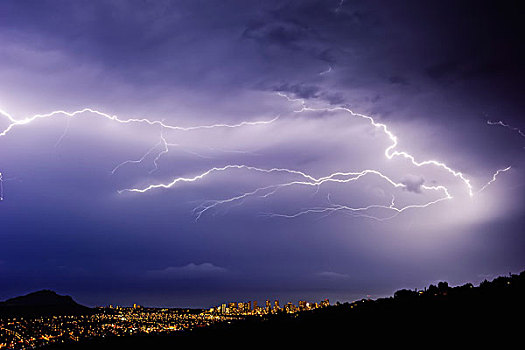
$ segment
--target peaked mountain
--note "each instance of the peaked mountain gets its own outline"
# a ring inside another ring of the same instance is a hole
[[[12,298],[0,303],[0,317],[29,316],[65,315],[88,313],[90,313],[92,309],[77,303],[69,296],[58,295],[56,292],[49,290],[42,290],[22,296]]]

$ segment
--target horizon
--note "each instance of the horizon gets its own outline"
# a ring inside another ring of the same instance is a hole
[[[51,292],[59,296],[71,297],[74,301],[83,306],[87,306],[91,308],[108,308],[112,307],[133,308],[137,306],[145,308],[151,308],[160,309],[164,308],[177,309],[181,309],[206,310],[220,306],[221,304],[236,303],[250,303],[257,302],[257,305],[264,305],[263,301],[269,300],[272,304],[277,300],[280,304],[284,305],[288,303],[297,304],[302,300],[308,302],[317,303],[324,300],[328,300],[333,305],[347,303],[351,303],[366,299],[371,300],[376,300],[384,298],[389,298],[394,296],[395,292],[393,292],[389,295],[385,295],[373,297],[370,295],[359,299],[345,300],[340,300],[330,301],[329,297],[318,301],[301,299],[293,300],[270,299],[250,300],[226,300],[216,305],[195,307],[183,306],[173,306],[175,307],[159,305],[142,305],[135,303],[127,305],[120,305],[107,303],[102,305],[85,305],[75,300],[75,295],[62,294],[54,290],[48,289],[41,289],[21,295],[15,296],[13,298],[30,295],[41,292]],[[525,272],[525,270],[514,273],[510,272],[506,275],[498,275],[487,278],[477,283],[466,281],[460,284],[451,284],[447,281],[436,281],[423,287],[406,287],[398,289],[397,291],[405,289],[419,291],[427,290],[427,287],[436,286],[441,282],[447,283],[448,287],[451,288],[459,287],[467,284],[471,284],[475,287],[479,287],[484,282],[491,282],[496,279],[501,277],[505,278],[519,275]],[[8,300],[11,298],[4,300],[0,300],[0,303]]]
[[[392,295],[397,289],[419,288],[442,281],[455,285],[474,283],[522,270],[525,266],[525,190],[524,175],[525,130],[523,88],[525,69],[523,7],[515,2],[402,0],[389,2],[357,0],[255,1],[120,1],[8,0],[0,2],[0,55],[0,235],[0,301],[45,288],[70,296],[83,305],[145,305],[163,307],[200,308],[230,300],[348,301]]]

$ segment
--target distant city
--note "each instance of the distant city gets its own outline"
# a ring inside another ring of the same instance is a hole
[[[234,302],[221,304],[222,305],[209,309],[208,313],[215,315],[261,315],[281,312],[294,313],[302,311],[306,311],[323,307],[329,306],[329,300],[325,299],[319,303],[312,303],[304,301],[299,301],[297,306],[290,302],[282,307],[280,305],[279,300],[274,300],[273,303],[269,300],[265,300],[265,307],[259,307],[256,301],[241,302],[237,303]]]
[[[15,350],[32,349],[55,343],[77,342],[81,340],[114,336],[122,336],[154,334],[166,334],[208,326],[222,322],[230,322],[243,319],[247,317],[261,317],[274,314],[283,313],[292,314],[330,306],[329,301],[326,299],[318,303],[312,303],[300,300],[296,306],[290,302],[281,307],[278,300],[266,300],[264,307],[259,307],[256,301],[224,303],[218,306],[207,309],[181,309],[144,307],[136,304],[130,307],[124,307],[111,305],[92,309],[86,314],[42,316],[32,316],[0,317],[0,349],[11,349]]]
[[[374,300],[369,298],[343,303],[337,302],[332,307],[327,299],[314,303],[301,300],[296,304],[289,302],[283,305],[277,300],[266,300],[259,306],[257,301],[228,302],[206,309],[174,308],[153,308],[135,304],[126,307],[110,305],[91,308],[78,304],[69,296],[59,295],[49,290],[43,290],[0,302],[0,349],[19,350],[47,347],[51,350],[64,349],[114,349],[118,348],[163,349],[182,345],[186,339],[190,345],[197,340],[210,339],[215,345],[218,339],[239,339],[244,336],[251,338],[266,334],[282,335],[297,333],[307,334],[311,333],[326,334],[331,333],[343,338],[349,328],[359,337],[366,339],[377,334],[397,334],[410,329],[414,335],[425,331],[433,337],[453,336],[450,330],[456,329],[462,332],[466,320],[477,329],[478,335],[482,330],[498,332],[498,337],[507,338],[512,327],[522,325],[515,322],[525,313],[525,270],[519,274],[498,277],[491,281],[484,280],[477,287],[470,283],[451,287],[445,281],[420,289],[400,289],[391,296]],[[377,326],[369,329],[368,325],[377,321]],[[464,337],[471,341],[471,333],[465,333]],[[448,331],[442,327],[443,323],[449,325]],[[293,344],[306,338],[293,339]],[[411,322],[424,319],[424,322]],[[519,330],[513,334],[519,336]]]

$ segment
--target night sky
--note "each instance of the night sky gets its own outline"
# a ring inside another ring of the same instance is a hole
[[[227,301],[272,300],[346,301],[389,295],[401,288],[421,288],[444,279],[452,285],[473,283],[525,269],[524,194],[525,112],[525,14],[519,1],[390,1],[42,1],[0,0],[0,300],[45,288],[70,295],[87,306],[115,304],[129,305],[210,307]]]

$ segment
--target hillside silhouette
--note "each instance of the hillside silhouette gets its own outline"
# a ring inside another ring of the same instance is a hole
[[[285,346],[337,345],[354,346],[361,344],[368,346],[388,346],[449,347],[482,345],[492,343],[499,346],[516,341],[522,333],[525,304],[525,271],[517,275],[497,278],[490,282],[486,280],[476,287],[469,283],[452,288],[445,281],[421,291],[404,289],[396,292],[392,297],[373,300],[364,300],[336,305],[293,315],[282,313],[261,318],[253,317],[230,324],[225,323],[168,336],[139,336],[91,340],[73,344],[54,345],[46,349],[54,349],[157,349],[172,348],[180,346],[212,346],[223,344],[236,348],[247,347],[257,344],[264,347]]]
[[[65,315],[88,314],[92,312],[92,309],[75,302],[71,296],[67,296],[59,295],[55,292],[50,290],[43,290],[31,293],[26,295],[12,298],[0,303],[0,317],[33,317],[40,316]]]

